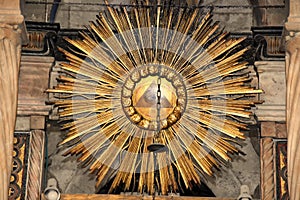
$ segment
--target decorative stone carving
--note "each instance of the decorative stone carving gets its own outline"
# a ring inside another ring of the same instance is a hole
[[[286,102],[285,97],[286,88],[285,83],[286,82],[285,77],[285,61],[258,61],[254,63],[257,68],[259,80],[259,87],[265,92],[262,94],[260,94],[260,99],[265,103],[256,105],[257,109],[255,113],[257,116],[259,121],[272,121],[283,122],[286,120],[285,113],[285,106]]]
[[[299,117],[300,107],[300,73],[299,69],[300,63],[300,32],[296,33],[297,34],[291,33],[289,34],[293,37],[288,38],[286,46],[286,67],[287,89],[287,120],[288,142],[288,180],[290,199],[293,200],[300,199],[300,181],[299,177],[300,169],[300,144],[300,121]],[[298,7],[300,4],[298,1]],[[299,25],[300,27],[300,20]]]
[[[21,32],[22,32],[20,24],[23,24],[23,16],[20,16],[19,1],[16,0],[12,1],[0,1],[0,89],[1,93],[0,98],[0,147],[1,151],[0,158],[0,199],[8,199],[8,188],[10,177],[12,162],[13,136],[15,125],[17,102],[18,80],[19,65],[21,48]]]
[[[275,168],[274,161],[274,143],[272,139],[270,138],[264,138],[260,140],[261,154],[261,199],[264,200],[271,200],[275,199],[275,190],[276,186],[274,181],[275,179],[275,171],[274,166]]]
[[[45,132],[40,130],[33,130],[35,131],[31,131],[30,146],[29,153],[27,181],[27,186],[25,194],[25,200],[36,200],[40,199],[41,192],[42,186],[41,188],[42,182],[42,174],[44,166],[43,167],[44,161],[44,150],[45,136]]]
[[[261,26],[257,27],[253,27],[251,28],[253,37],[253,46],[255,49],[255,53],[254,57],[256,61],[284,61],[285,59],[285,52],[283,46],[284,42],[283,41],[284,37],[282,36],[283,34],[284,27],[280,26]]]

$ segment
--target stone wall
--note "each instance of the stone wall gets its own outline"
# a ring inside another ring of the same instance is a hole
[[[207,1],[202,1],[201,6],[214,6],[213,15],[214,13],[214,20],[220,21],[222,26],[224,26],[227,31],[234,32],[251,32],[251,26],[264,26],[269,25],[274,26],[283,25],[287,16],[288,10],[287,1],[283,0],[238,0],[240,1],[232,0],[205,0]],[[103,5],[104,1],[98,0],[90,0],[86,1],[82,0],[62,0],[62,1],[58,9],[55,22],[60,24],[62,28],[84,28],[84,25],[87,25],[90,20],[94,20],[97,14],[104,9]],[[32,21],[49,22],[49,18],[52,5],[50,0],[34,0],[24,4],[24,11],[25,20]],[[128,0],[109,0],[109,4],[131,4],[132,1]],[[253,8],[253,5],[259,6],[263,6],[263,8]],[[185,5],[184,1],[180,1],[181,5]]]

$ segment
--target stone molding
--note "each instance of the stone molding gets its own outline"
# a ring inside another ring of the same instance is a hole
[[[259,95],[259,100],[265,101],[263,102],[265,103],[256,105],[255,113],[259,121],[267,121],[286,122],[286,109],[285,105],[286,101],[285,93],[286,95],[285,65],[285,61],[257,61],[253,64],[257,67],[259,84],[259,88],[265,92]]]

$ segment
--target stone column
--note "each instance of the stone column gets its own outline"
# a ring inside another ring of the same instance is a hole
[[[286,66],[287,88],[287,120],[288,142],[288,181],[290,197],[291,200],[300,199],[300,181],[299,177],[300,169],[300,122],[299,114],[300,110],[300,45],[300,33],[295,33],[297,34],[291,32],[290,35],[293,36],[288,38],[286,49]]]
[[[13,139],[13,135],[14,131],[17,108],[18,75],[20,62],[22,27],[24,19],[20,12],[20,4],[19,0],[13,0],[9,1],[0,1],[0,92],[1,90],[0,99],[0,147],[1,151],[0,156],[0,199],[8,199],[8,187],[10,179],[12,161]]]
[[[300,0],[290,0],[290,11],[288,21],[285,26],[289,34],[286,39],[286,69],[287,91],[287,111],[286,109],[287,117],[288,146],[288,181],[290,200],[296,200],[300,199],[300,179],[299,177],[300,169],[300,120],[299,116],[300,110],[300,11]]]

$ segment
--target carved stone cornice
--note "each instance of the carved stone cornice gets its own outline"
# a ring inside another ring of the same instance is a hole
[[[285,57],[284,46],[284,42],[283,31],[284,27],[276,26],[264,26],[262,27],[253,27],[251,28],[253,37],[253,46],[255,49],[255,60],[258,61],[284,61]]]
[[[261,158],[261,199],[264,200],[271,200],[275,199],[276,195],[275,172],[275,168],[274,161],[275,157],[274,152],[274,144],[273,139],[269,138],[264,138],[260,140]]]

